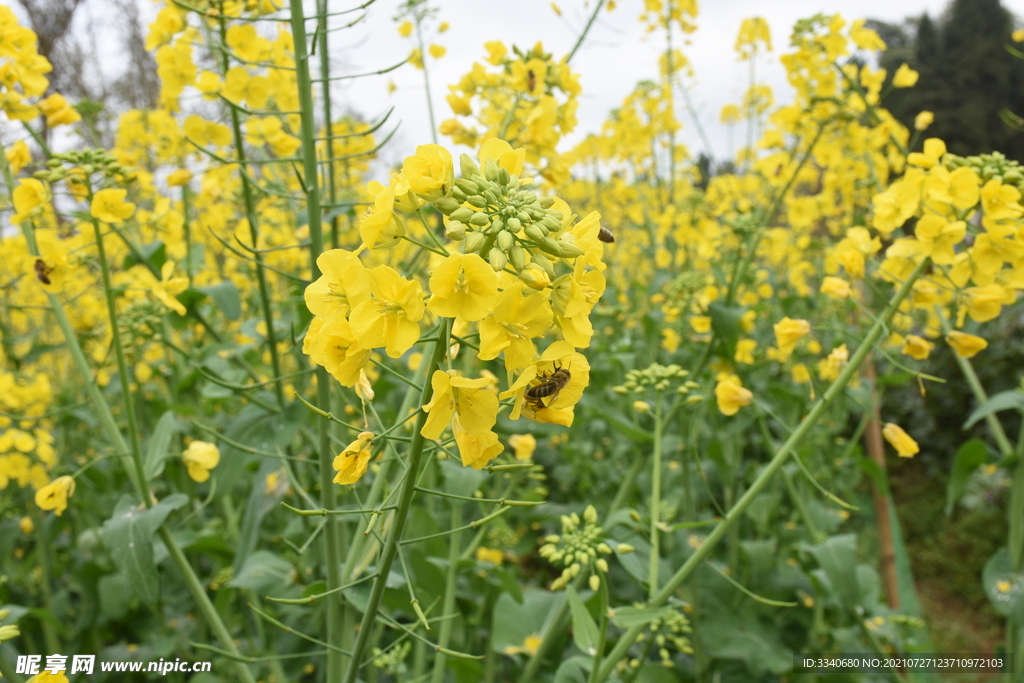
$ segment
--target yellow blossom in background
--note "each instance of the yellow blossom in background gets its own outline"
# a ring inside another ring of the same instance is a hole
[[[509,437],[509,446],[513,449],[516,460],[525,461],[532,459],[537,443],[534,435],[524,434],[514,434]]]
[[[53,511],[55,515],[61,516],[68,506],[68,500],[73,494],[75,490],[75,480],[69,476],[61,476],[38,489],[35,494],[35,504],[41,509],[47,511]]]
[[[844,279],[832,276],[828,276],[823,279],[820,291],[834,299],[845,299],[849,297],[851,292],[850,283]]]
[[[135,213],[135,204],[125,201],[127,190],[110,188],[98,191],[94,195],[90,207],[91,215],[101,221],[112,224],[119,225]]]
[[[817,369],[819,377],[822,381],[831,381],[836,379],[847,364],[849,355],[847,346],[844,344],[832,350],[828,356],[818,362]]]
[[[446,47],[436,44],[431,44],[428,49],[429,54],[436,59],[444,57],[447,52]]]
[[[184,316],[187,311],[185,306],[175,297],[187,289],[189,282],[187,278],[179,277],[172,277],[175,265],[174,261],[166,261],[161,268],[161,280],[153,285],[150,292],[167,307],[174,311],[179,315]]]
[[[404,175],[412,190],[426,201],[434,201],[451,193],[454,181],[454,171],[452,158],[448,150],[438,145],[431,144],[418,146],[415,155],[406,158],[403,165]]]
[[[907,63],[903,63],[893,75],[892,84],[894,88],[907,88],[912,87],[917,83],[919,76],[918,72],[911,69]]]
[[[19,528],[23,534],[29,535],[35,530],[35,526],[31,518],[27,516],[23,516],[19,521]]]
[[[711,316],[692,316],[689,321],[690,325],[694,332],[701,334],[705,334],[711,331],[712,321]]]
[[[812,379],[811,374],[807,366],[801,362],[793,366],[790,371],[792,382],[799,384],[808,383]]]
[[[478,435],[490,430],[497,418],[498,398],[488,387],[491,380],[485,377],[473,379],[451,374],[441,370],[435,370],[431,378],[433,394],[430,402],[422,407],[429,415],[420,433],[427,439],[438,439],[450,423],[454,414],[458,413],[463,431],[471,435]]]
[[[755,360],[752,352],[757,348],[757,344],[756,340],[750,339],[742,339],[737,342],[734,356],[734,360],[739,363],[748,364],[753,364]]]
[[[174,187],[187,185],[192,179],[193,175],[191,171],[187,169],[177,169],[168,175],[167,180],[168,186]]]
[[[775,336],[779,351],[779,360],[783,362],[791,355],[800,339],[810,333],[811,327],[808,321],[800,319],[791,319],[787,316],[773,326]]]
[[[18,186],[13,189],[12,197],[15,213],[9,220],[13,223],[18,224],[40,213],[50,201],[50,195],[49,188],[38,179],[30,178],[20,180]]]
[[[398,32],[401,37],[409,37],[412,32],[414,27],[411,21],[406,20],[399,25],[397,29]]]
[[[21,170],[32,161],[31,153],[27,144],[23,141],[19,140],[10,145],[5,151],[5,157],[13,175],[17,175]]]
[[[726,374],[719,375],[714,391],[718,408],[723,415],[730,416],[735,415],[740,408],[751,404],[754,395],[748,389],[744,388],[736,375]]]
[[[981,337],[955,330],[946,335],[946,340],[949,345],[955,352],[959,356],[963,358],[971,358],[988,346],[988,342]]]
[[[919,452],[919,447],[916,441],[912,438],[899,426],[893,423],[886,423],[882,431],[885,438],[896,450],[900,457],[911,457]]]
[[[187,448],[182,454],[182,461],[186,466],[189,477],[195,481],[201,483],[209,479],[210,471],[216,467],[221,459],[218,447],[214,444],[197,440],[189,443]]]
[[[914,126],[915,130],[922,131],[926,130],[934,121],[934,114],[930,111],[922,111],[917,114],[914,120]]]
[[[504,559],[504,552],[499,549],[494,549],[483,547],[479,547],[476,551],[475,556],[478,562],[488,562],[495,565],[500,565]]]
[[[928,358],[935,345],[922,337],[915,335],[907,335],[901,352],[917,360],[924,360]]]
[[[352,442],[339,454],[334,458],[333,467],[337,473],[333,480],[337,484],[345,485],[354,484],[364,475],[371,456],[371,449],[373,436],[373,432],[361,432],[356,440]]]

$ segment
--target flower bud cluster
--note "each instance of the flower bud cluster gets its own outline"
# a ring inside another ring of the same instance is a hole
[[[123,166],[113,154],[101,149],[84,149],[61,153],[53,154],[46,164],[48,168],[37,171],[32,176],[51,183],[63,180],[69,176],[89,176],[98,172],[109,178],[119,177],[127,181],[133,180],[138,172],[132,167]]]
[[[600,555],[611,555],[612,549],[603,539],[603,528],[597,524],[597,512],[592,504],[585,509],[582,520],[577,513],[561,517],[562,535],[550,535],[545,538],[545,544],[540,549],[540,555],[555,565],[564,567],[562,574],[551,585],[551,590],[561,590],[586,568],[604,575],[608,570],[608,562]],[[591,577],[591,588],[596,589],[600,579],[596,574]],[[620,545],[620,552],[624,551]]]
[[[651,622],[649,633],[644,633],[639,640],[644,641],[648,638],[653,637],[658,648],[658,652],[662,665],[666,667],[673,667],[674,663],[671,658],[670,647],[680,653],[692,655],[693,651],[692,644],[686,635],[692,632],[689,620],[681,611],[673,610],[664,616]],[[630,662],[631,667],[634,661],[639,663],[639,659]]]
[[[963,157],[948,153],[943,156],[943,163],[947,169],[952,171],[962,167],[972,168],[984,182],[994,179],[999,179],[1002,183],[1016,186],[1019,190],[1024,191],[1024,170],[1018,162],[1007,158],[1001,152],[992,152],[994,153]]]
[[[640,394],[651,388],[658,392],[663,392],[669,390],[673,384],[686,378],[690,373],[676,364],[665,366],[655,363],[642,370],[632,370],[627,372],[625,384],[614,387],[613,391],[621,395],[629,393]],[[686,381],[676,386],[676,391],[681,394],[685,394],[700,385],[692,381]]]
[[[460,156],[462,177],[456,180],[451,196],[435,200],[435,206],[446,215],[446,237],[456,241],[464,241],[466,253],[477,253],[488,262],[495,271],[501,271],[510,265],[525,284],[537,289],[547,287],[555,277],[554,259],[574,259],[585,254],[584,250],[572,242],[563,228],[566,216],[553,208],[555,198],[537,196],[534,185],[501,167],[491,158],[485,159],[482,170],[467,154]]]

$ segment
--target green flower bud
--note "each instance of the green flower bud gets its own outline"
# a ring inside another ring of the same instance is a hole
[[[574,244],[560,240],[559,244],[564,258],[575,258],[585,254],[584,250]]]
[[[504,269],[508,262],[508,259],[505,253],[498,247],[493,247],[489,253],[488,260],[493,270],[500,271]]]
[[[543,268],[550,278],[554,278],[555,276],[554,263],[542,254],[538,253],[534,253],[531,258],[532,262]]]
[[[490,218],[484,213],[480,212],[476,212],[468,219],[470,224],[482,227],[490,225]]]
[[[537,242],[537,246],[542,250],[556,257],[562,257],[563,253],[559,242],[550,237],[545,237]]]
[[[510,182],[511,178],[509,172],[503,167],[499,169],[497,181],[502,185],[507,186]]]
[[[497,181],[499,177],[499,167],[492,157],[484,161],[483,172],[486,179],[493,182]]]
[[[475,195],[480,192],[480,188],[479,184],[467,178],[463,177],[455,180],[455,186],[468,196]]]
[[[540,224],[547,228],[549,232],[558,232],[561,228],[561,223],[550,216],[546,216],[540,220]]]
[[[511,233],[503,230],[497,234],[497,245],[500,250],[506,253],[511,249],[514,244],[514,239]]]
[[[44,170],[36,171],[32,174],[34,178],[41,179],[46,179],[49,175],[51,171]]]
[[[540,205],[543,209],[548,209],[555,204],[555,197],[539,197],[538,201]]]
[[[450,219],[464,223],[469,223],[474,214],[473,210],[467,207],[460,207],[452,212],[449,216]]]
[[[486,207],[488,202],[484,197],[477,195],[468,198],[467,201],[470,205],[481,209]]]
[[[472,253],[479,252],[486,242],[487,240],[487,236],[480,232],[472,232],[465,236],[466,253]]]
[[[522,229],[522,222],[516,217],[512,217],[507,220],[506,223],[507,228],[514,233],[519,233]]]
[[[467,227],[465,224],[458,221],[450,221],[446,227],[446,237],[454,241],[461,241],[466,238],[467,231]]]
[[[449,215],[461,207],[459,202],[455,199],[451,197],[442,197],[434,202],[434,206],[445,215]]]
[[[538,224],[530,224],[525,229],[526,236],[537,242],[547,238],[547,232]]]
[[[599,576],[595,574],[590,576],[589,581],[589,585],[591,589],[595,592],[599,590],[600,586],[600,580]]]
[[[617,554],[627,554],[632,552],[636,549],[634,547],[628,544],[620,543],[617,548]],[[630,516],[632,517],[635,513],[637,518],[637,519],[633,521],[639,521],[639,515],[633,511]]]
[[[460,204],[466,202],[468,199],[468,195],[456,186],[457,187],[453,187],[452,193],[452,197],[457,200]]]
[[[481,175],[479,167],[477,165],[467,154],[463,153],[460,157],[460,169],[462,176],[462,180],[472,179]],[[476,193],[474,189],[472,192],[463,185],[462,188],[468,194]],[[460,181],[455,181],[457,185]]]
[[[528,259],[528,253],[525,249],[518,245],[514,245],[508,252],[509,260],[517,272],[522,270],[526,264]]]
[[[65,175],[64,169],[57,169],[49,173],[46,178],[50,183],[54,183],[59,181],[63,179]]]
[[[529,213],[525,211],[519,211],[516,216],[522,224],[526,224],[531,223],[533,219]]]
[[[488,232],[494,234],[498,233],[504,230],[505,226],[505,222],[500,218],[496,218],[491,224],[491,226]]]

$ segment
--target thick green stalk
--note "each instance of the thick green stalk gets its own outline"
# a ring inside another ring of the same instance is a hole
[[[36,542],[36,550],[41,572],[40,585],[45,610],[56,618],[53,612],[53,602],[51,580],[51,569],[49,541],[46,537],[46,524],[40,522],[35,528]],[[55,624],[48,619],[40,619],[43,629],[44,641],[49,652],[54,653],[61,652],[60,641]]]
[[[237,107],[229,106],[236,154],[240,170],[243,203],[254,250],[251,257],[255,265],[258,289],[266,330],[266,336],[273,371],[275,396],[280,409],[285,408],[285,401],[281,368],[273,317],[270,292],[263,260],[263,254],[259,250],[259,233],[255,201],[249,176],[239,113]],[[225,78],[230,66],[227,50],[226,29],[225,20],[220,18],[220,35],[223,48],[222,68]]]
[[[599,0],[576,42],[566,58],[566,63],[570,62],[585,40],[600,11],[604,6],[607,0]]]
[[[648,603],[647,607],[658,607],[665,603],[713,551],[736,522],[741,519],[746,509],[763,490],[816,425],[830,405],[839,397],[881,337],[892,315],[911,290],[913,284],[924,270],[929,260],[924,258],[902,285],[872,327],[840,375],[833,382],[803,420],[764,468],[749,488],[708,536],[701,545]],[[647,626],[641,625],[629,628],[603,662],[596,681],[606,680],[617,662],[625,656],[628,650]]]
[[[93,216],[92,221],[96,238],[96,245],[101,267],[102,278],[108,313],[111,334],[120,381],[123,404],[129,437],[130,453],[133,464],[137,490],[146,508],[152,507],[153,501],[147,484],[136,422],[135,406],[131,393],[131,382],[128,371],[118,323],[118,319],[109,266],[106,255],[100,221]],[[90,187],[87,200],[92,201],[93,195]]]
[[[374,581],[357,637],[352,649],[352,657],[344,679],[344,683],[356,683],[371,631],[376,618],[385,587],[409,513],[416,486],[416,480],[420,469],[425,441],[421,431],[426,421],[427,413],[421,409],[415,423],[412,440],[410,444],[404,477],[399,495],[398,506],[377,567],[378,576]],[[428,371],[436,368],[448,350],[450,320],[443,319],[430,361],[426,366]],[[420,398],[420,406],[427,404],[431,398],[433,391],[431,382],[425,380]],[[292,0],[293,4],[302,0]]]
[[[649,597],[653,597],[657,593],[659,580],[660,548],[660,509],[662,462],[662,435],[663,429],[662,398],[659,391],[656,398],[655,415],[654,447],[651,462],[651,478],[652,484],[650,518],[650,542],[651,546],[648,577],[649,585]]]
[[[458,566],[461,552],[460,545],[461,532],[452,533],[449,540],[449,552],[445,591],[443,602],[442,614],[446,615],[454,613],[457,587]],[[447,658],[445,654],[439,651],[435,656],[432,677],[432,683],[443,683]],[[447,620],[442,623],[437,643],[439,648],[447,648],[450,643],[454,620]],[[462,501],[451,500],[451,528],[456,529],[462,526]]]
[[[297,83],[300,105],[302,153],[310,243],[311,278],[321,275],[316,260],[323,250],[322,219],[319,192],[318,168],[315,144],[316,131],[313,115],[313,99],[302,0],[290,0],[291,22],[295,47]],[[322,505],[329,510],[336,507],[336,491],[333,479],[333,459],[330,445],[328,420],[320,419],[318,425],[319,475]],[[332,515],[327,518],[323,538],[326,561],[326,583],[329,591],[342,585],[341,572],[341,519]],[[343,625],[342,598],[341,593],[331,593],[326,602],[327,622],[326,641],[332,643],[340,640]],[[316,368],[318,408],[329,412],[331,379],[323,366]],[[341,651],[329,650],[327,658],[327,682],[332,683],[340,680],[344,664]],[[361,658],[357,655],[349,664],[351,666]]]
[[[609,594],[606,577],[600,577],[600,623],[598,643],[595,653],[590,676],[588,678],[588,683],[594,683],[599,669],[602,656],[607,642],[609,602]]]
[[[327,183],[328,201],[331,206],[337,205],[337,182],[334,158],[334,139],[332,109],[332,104],[330,92],[330,70],[328,36],[328,0],[317,0],[317,5],[320,71],[320,78],[325,130],[327,131],[326,150],[325,155],[327,171]],[[336,215],[331,221],[331,241],[334,248],[338,247],[339,242],[338,225],[340,217]]]
[[[59,298],[55,294],[47,292],[47,298],[71,354],[77,370],[85,385],[98,419],[117,453],[129,453],[129,448],[102,393],[92,377],[91,369]],[[165,527],[160,527],[159,532],[177,569],[184,579],[208,625],[221,642],[225,649],[240,658],[240,654],[230,633],[217,612],[197,576],[175,540]],[[21,225],[32,255],[38,255],[31,226],[26,222]],[[244,663],[237,661],[235,665],[240,678],[245,683],[255,683],[255,679]],[[8,185],[13,188],[13,180],[5,164]],[[137,488],[136,492],[142,499],[144,491]],[[132,476],[133,485],[137,485],[136,478]]]

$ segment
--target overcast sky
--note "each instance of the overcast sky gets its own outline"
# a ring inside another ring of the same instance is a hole
[[[759,0],[701,1],[697,30],[682,47],[697,72],[690,91],[717,158],[727,156],[729,134],[717,121],[723,105],[739,101],[747,85],[747,68],[738,63],[733,47],[740,22],[746,17],[763,16],[771,27],[774,52],[758,67],[759,81],[773,86],[776,102],[786,102],[791,95],[778,56],[787,51],[792,23],[820,12],[842,14],[846,19],[871,18],[895,22],[927,12],[934,17],[946,9],[946,0]],[[483,61],[483,43],[495,39],[528,47],[539,41],[559,58],[571,49],[596,0],[559,0],[562,16],[555,15],[548,0],[435,0],[431,3],[439,8],[436,21],[447,21],[452,27],[443,35],[429,30],[424,40],[444,45],[449,52],[442,60],[428,60],[435,111],[439,122],[453,115],[443,97],[475,61]],[[572,66],[580,73],[583,88],[577,131],[562,145],[565,150],[589,132],[598,131],[610,110],[618,106],[639,80],[657,78],[657,60],[664,48],[664,33],[646,34],[638,19],[644,3],[640,0],[620,0],[614,12],[603,11]],[[334,87],[337,101],[366,117],[375,117],[395,105],[394,119],[403,121],[387,156],[391,160],[411,154],[415,145],[431,141],[422,71],[407,65],[391,73]],[[337,72],[357,73],[381,68],[401,60],[414,45],[413,38],[400,38],[393,18],[400,3],[395,0],[377,0],[359,28],[332,33],[332,54]],[[695,155],[702,150],[701,140],[685,112],[681,112],[684,127],[682,139]],[[1003,4],[1018,16],[1024,16],[1024,0],[1003,0]],[[394,94],[386,92],[389,79],[398,87]],[[331,0],[332,9],[347,6]]]
[[[747,86],[747,69],[738,62],[733,47],[742,18],[761,16],[770,24],[774,51],[758,63],[758,81],[773,86],[776,103],[787,102],[792,95],[777,56],[786,52],[793,22],[820,13],[840,13],[849,21],[867,17],[895,23],[926,12],[936,17],[946,8],[948,0],[699,0],[698,30],[681,46],[696,71],[690,82],[692,97],[717,159],[728,157],[729,137],[726,128],[718,123],[722,106],[739,101]],[[445,98],[449,85],[458,81],[485,53],[482,44],[495,39],[529,48],[539,41],[559,59],[572,48],[596,0],[557,0],[563,16],[556,16],[549,0],[429,0],[439,10],[424,39],[445,46],[448,54],[440,60],[428,59],[437,122],[453,117]],[[618,107],[640,80],[657,79],[657,61],[664,48],[664,33],[646,34],[638,19],[643,0],[618,0],[614,12],[603,11],[571,66],[580,73],[583,90],[576,131],[560,145],[564,152],[590,132],[597,132],[611,109]],[[394,106],[393,122],[401,121],[400,129],[384,152],[374,175],[413,152],[416,145],[431,141],[422,71],[406,65],[386,75],[334,83],[335,110],[349,111],[372,120]],[[394,19],[402,0],[375,0],[364,21],[353,29],[331,31],[332,76],[368,72],[395,64],[406,57],[414,45],[413,39],[399,37]],[[91,45],[107,78],[116,76],[123,59],[119,14],[109,0],[87,0],[76,20],[77,29],[92,35]],[[684,126],[681,139],[696,156],[704,147],[688,114],[679,109]],[[336,12],[356,6],[363,0],[329,0],[330,11]],[[1001,0],[1018,17],[1024,17],[1024,0]],[[148,23],[161,4],[139,0]],[[350,14],[331,18],[332,29],[357,16]],[[450,30],[438,36],[435,29],[440,20],[449,22]],[[313,0],[306,0],[307,17],[315,12]],[[742,144],[743,132],[737,129],[736,145]],[[398,90],[388,94],[388,82],[393,82]],[[451,146],[447,138],[438,141]]]

